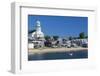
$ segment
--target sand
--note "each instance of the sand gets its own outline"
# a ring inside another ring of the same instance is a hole
[[[43,48],[37,49],[28,49],[28,52],[29,54],[42,53],[55,52],[61,52],[74,51],[87,50],[88,48],[79,47],[77,48],[47,48],[41,49]]]

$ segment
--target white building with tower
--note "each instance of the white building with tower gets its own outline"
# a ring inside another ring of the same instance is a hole
[[[32,38],[36,39],[37,40],[43,40],[44,38],[44,34],[41,30],[41,25],[39,20],[37,20],[36,23],[35,32],[32,33]]]
[[[36,23],[35,30],[31,33],[28,35],[28,40],[31,40],[29,41],[28,42],[29,48],[39,47],[43,47],[44,46],[44,42],[45,38],[44,37],[44,33],[43,33],[41,28],[41,24],[39,20],[37,20]]]

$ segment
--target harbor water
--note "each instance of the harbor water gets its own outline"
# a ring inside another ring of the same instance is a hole
[[[34,61],[39,60],[51,60],[64,59],[79,59],[88,58],[88,50],[79,50],[77,51],[62,52],[52,52],[44,53],[40,54],[40,53],[33,54],[29,54],[28,56],[28,60],[31,61],[36,60]]]

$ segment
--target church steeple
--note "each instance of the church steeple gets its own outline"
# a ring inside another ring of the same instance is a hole
[[[36,22],[37,26],[40,26],[40,21],[38,19]]]
[[[41,30],[41,24],[39,20],[36,21],[36,26],[35,30],[37,30],[32,34],[32,38],[33,37],[36,39],[40,38],[38,39],[40,40],[44,40],[44,34]]]
[[[36,23],[36,31],[41,32],[41,25],[39,20],[37,20]]]

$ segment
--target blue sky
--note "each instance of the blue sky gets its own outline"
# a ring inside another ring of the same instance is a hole
[[[42,15],[28,15],[28,29],[29,31],[34,29],[36,25],[36,21],[39,20],[41,23],[41,27],[44,34],[47,35],[54,36],[52,35],[65,36],[69,36],[67,37],[71,36],[75,36],[75,37],[79,36],[80,31],[81,32],[84,32],[86,36],[88,32],[88,17],[80,17],[76,16],[78,17],[74,16],[52,16],[48,15],[50,16]]]

